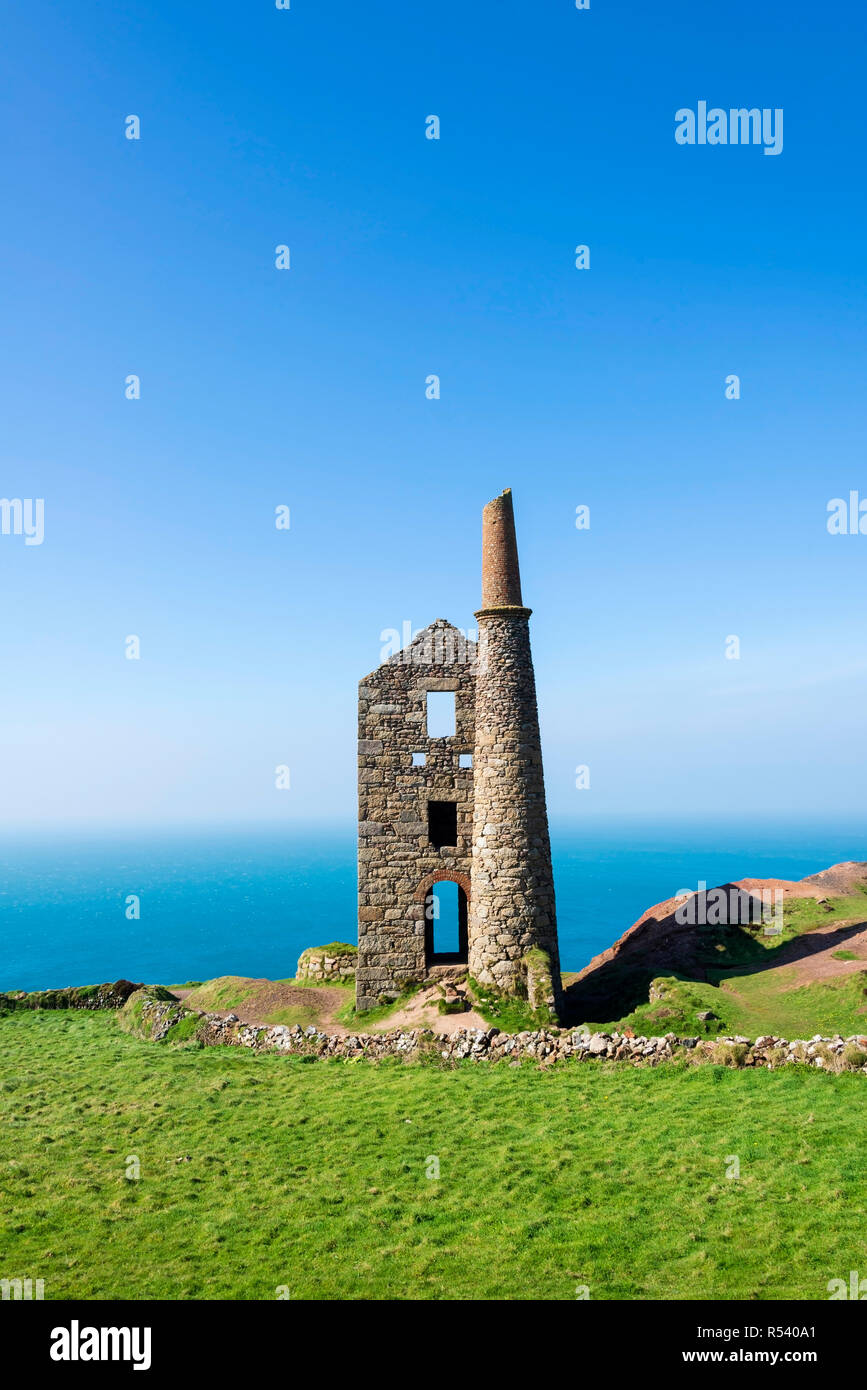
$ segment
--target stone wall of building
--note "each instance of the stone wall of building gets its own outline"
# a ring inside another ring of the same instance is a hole
[[[473,771],[459,766],[460,755],[474,753],[476,645],[445,620],[438,620],[360,683],[358,702],[359,828],[358,855],[359,894],[358,905],[359,929],[355,1005],[362,1011],[400,993],[404,982],[422,980],[427,972],[425,897],[437,880],[457,881],[470,898]],[[457,723],[454,738],[427,737],[427,692],[454,691]],[[435,849],[428,835],[428,802],[456,802],[457,844]],[[425,766],[413,766],[413,754],[424,754]]]

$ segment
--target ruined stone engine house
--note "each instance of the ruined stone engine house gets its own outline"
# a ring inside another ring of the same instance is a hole
[[[462,965],[480,984],[560,1007],[560,980],[553,879],[527,609],[522,600],[511,491],[507,490],[483,509],[482,607],[477,613],[478,645],[440,618],[360,683],[358,703],[359,829],[358,859],[359,913],[356,1003],[360,1011],[397,996],[405,985]],[[457,883],[458,911],[457,949],[442,955],[434,951],[436,888],[443,882]],[[448,733],[430,731],[436,705],[453,702],[453,724]]]

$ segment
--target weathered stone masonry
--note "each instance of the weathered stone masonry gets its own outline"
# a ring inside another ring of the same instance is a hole
[[[528,621],[531,610],[523,606],[510,491],[487,505],[483,515],[483,608],[475,614],[479,625],[479,651],[476,696],[476,736],[474,761],[473,896],[470,914],[469,971],[479,981],[513,993],[526,977],[524,958],[535,947],[545,951],[550,959],[555,1005],[559,1005],[560,978],[553,877],[543,777],[540,737]]]
[[[460,767],[460,754],[473,754],[476,646],[445,620],[438,620],[360,683],[358,704],[359,828],[359,943],[356,977],[356,1003],[359,1010],[375,1006],[382,997],[399,994],[404,982],[424,979],[432,965],[432,923],[425,914],[427,895],[438,880],[457,881],[466,899],[470,897],[473,769]],[[427,738],[427,693],[443,691],[455,693],[455,737],[438,739]],[[428,803],[455,803],[456,844],[435,848],[429,837]],[[425,766],[413,766],[414,754],[424,754]]]
[[[405,982],[423,980],[442,959],[465,965],[481,983],[517,993],[540,978],[538,951],[546,952],[550,968],[547,1003],[559,1007],[560,981],[553,882],[527,609],[522,601],[511,493],[507,490],[484,509],[482,587],[478,648],[447,622],[439,620],[362,682],[359,689],[359,943],[356,1003],[361,1011],[397,994]],[[444,878],[458,882],[463,934],[455,957],[434,958],[432,926],[425,906],[433,886]],[[452,739],[427,738],[426,703],[428,691],[454,691],[457,725]],[[441,843],[432,829],[439,811],[451,804],[457,825],[452,844]],[[461,754],[472,754],[472,768],[460,766]],[[537,952],[532,973],[528,968],[528,952]],[[413,755],[424,755],[424,766],[413,766]]]

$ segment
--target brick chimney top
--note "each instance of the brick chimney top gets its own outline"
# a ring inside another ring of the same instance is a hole
[[[483,510],[482,535],[482,610],[523,608],[511,489],[505,489],[502,494],[488,503]]]

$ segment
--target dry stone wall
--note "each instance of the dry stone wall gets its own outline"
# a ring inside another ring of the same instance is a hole
[[[325,984],[334,982],[341,983],[354,979],[356,970],[357,949],[349,944],[335,943],[329,946],[308,948],[300,955],[297,965],[296,979]]]
[[[347,1060],[398,1058],[407,1061],[431,1060],[518,1063],[525,1061],[545,1065],[606,1060],[651,1067],[669,1062],[707,1063],[772,1069],[791,1064],[801,1064],[836,1072],[850,1069],[867,1075],[867,1035],[856,1035],[847,1039],[839,1035],[792,1041],[769,1035],[750,1040],[741,1036],[720,1038],[637,1037],[618,1032],[546,1029],[509,1034],[497,1030],[463,1029],[445,1035],[428,1030],[396,1030],[379,1034],[328,1034],[314,1027],[242,1024],[234,1015],[223,1016],[199,1013],[195,1036],[205,1046],[225,1045],[246,1047],[255,1051]],[[194,1013],[178,1003],[138,996],[142,1033],[155,1042],[166,1038],[174,1026]]]
[[[33,1009],[84,1009],[89,1010],[120,1009],[134,992],[141,990],[144,986],[125,980],[115,982],[34,992],[14,991],[0,995],[0,1010]]]

